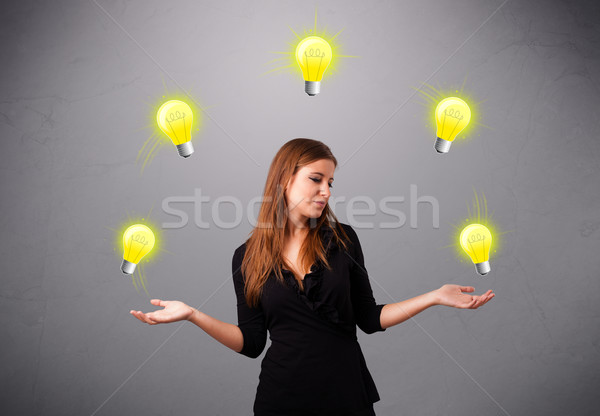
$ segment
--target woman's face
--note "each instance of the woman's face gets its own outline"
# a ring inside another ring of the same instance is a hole
[[[326,159],[322,159],[304,166],[300,169],[292,177],[288,183],[285,193],[286,201],[288,205],[290,219],[297,224],[305,224],[309,218],[316,218],[320,217],[331,195],[330,188],[333,181],[333,177],[335,168],[333,161]]]

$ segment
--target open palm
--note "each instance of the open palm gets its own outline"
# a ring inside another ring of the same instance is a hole
[[[437,292],[438,300],[440,305],[466,309],[475,309],[483,305],[495,296],[491,289],[481,295],[471,295],[467,293],[475,292],[473,287],[462,286],[451,284],[447,284],[436,290]]]
[[[153,325],[161,323],[170,323],[189,319],[193,312],[193,308],[182,302],[178,301],[163,301],[159,299],[152,299],[151,302],[154,305],[164,307],[164,309],[153,311],[155,312],[144,313],[132,310],[129,312],[138,319],[143,322]]]

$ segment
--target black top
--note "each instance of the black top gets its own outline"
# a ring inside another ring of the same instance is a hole
[[[280,284],[273,271],[265,284],[258,308],[250,308],[246,303],[241,266],[246,247],[245,243],[236,249],[232,262],[233,277],[237,300],[238,325],[243,334],[244,344],[240,353],[252,358],[258,357],[265,348],[267,329],[270,334],[271,343],[262,362],[254,408],[255,415],[352,415],[373,414],[359,412],[370,408],[380,398],[356,338],[356,325],[367,334],[381,331],[380,314],[384,305],[376,305],[364,263],[363,254],[356,232],[348,225],[340,223],[351,240],[346,251],[333,242],[333,230],[325,225],[320,232],[331,270],[327,270],[320,260],[303,279],[304,291],[300,290],[292,271],[281,270],[286,284]]]

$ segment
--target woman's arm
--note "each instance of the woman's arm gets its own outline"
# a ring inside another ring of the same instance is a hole
[[[403,322],[430,307],[435,305],[435,298],[433,292],[429,292],[407,300],[391,304],[387,304],[381,309],[380,320],[381,327],[385,329]]]
[[[192,322],[202,329],[209,335],[224,345],[237,352],[241,351],[243,347],[244,341],[242,332],[238,326],[220,321],[180,301],[166,301],[158,299],[152,299],[151,303],[156,306],[162,306],[164,309],[153,311],[155,312],[144,313],[132,310],[130,313],[141,321],[153,325],[164,323],[171,323],[186,320]]]
[[[213,338],[234,351],[252,358],[257,358],[263,351],[266,343],[267,331],[264,315],[261,308],[250,308],[246,303],[244,292],[244,284],[241,272],[241,265],[243,257],[242,246],[235,251],[232,261],[233,280],[236,293],[239,325],[225,323],[179,301],[165,301],[158,299],[152,299],[151,303],[156,306],[161,306],[165,309],[147,313],[131,310],[131,314],[141,321],[153,325],[188,320],[196,325]]]
[[[437,289],[407,300],[391,304],[387,304],[381,309],[380,321],[381,327],[385,329],[403,322],[430,307],[436,305],[441,305],[464,309],[475,309],[486,303],[496,295],[490,290],[482,295],[477,296],[469,295],[462,292],[473,292],[475,288],[449,284]]]
[[[222,344],[238,353],[243,349],[244,340],[242,332],[238,326],[221,321],[206,314],[192,307],[193,311],[188,320],[196,325],[209,335]]]

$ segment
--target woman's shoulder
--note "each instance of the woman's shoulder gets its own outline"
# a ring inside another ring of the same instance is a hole
[[[341,226],[346,232],[354,232],[354,229],[348,224],[340,222],[336,223]]]
[[[353,227],[348,224],[340,222],[338,222],[339,225],[347,235],[352,243],[358,240],[358,236]]]
[[[237,253],[243,253],[245,251],[246,247],[246,242],[243,243],[235,249],[234,254]]]
[[[232,262],[233,260],[234,265],[238,264],[240,266],[242,262],[245,254],[246,248],[246,242],[244,242],[244,243],[237,247],[234,252]]]

